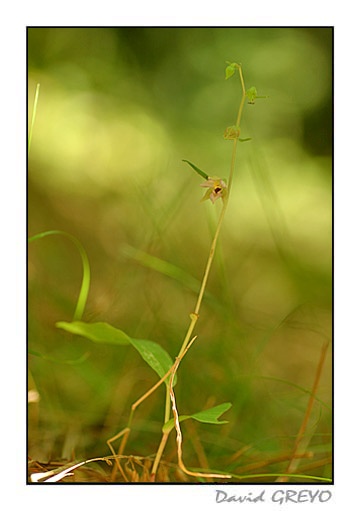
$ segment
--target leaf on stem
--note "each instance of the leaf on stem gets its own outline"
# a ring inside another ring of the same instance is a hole
[[[65,322],[61,321],[56,323],[56,327],[60,328],[70,333],[78,335],[88,339],[96,343],[110,344],[114,345],[132,345],[138,352],[145,361],[158,375],[161,379],[167,373],[172,366],[173,362],[169,354],[160,345],[153,341],[136,339],[130,337],[124,332],[105,322],[87,323],[79,321],[71,322]],[[168,382],[169,378],[165,381]]]
[[[224,420],[221,421],[217,419],[224,413],[232,407],[232,403],[224,403],[203,411],[201,411],[191,415],[181,415],[178,420],[181,422],[188,419],[194,419],[200,422],[205,423],[219,425],[228,423],[228,421]],[[174,427],[174,419],[170,419],[163,427],[163,432],[166,433],[171,431]]]
[[[191,417],[197,421],[212,424],[224,424],[230,422],[226,420],[219,421],[218,418],[228,410],[232,407],[232,403],[228,402],[229,403],[224,403],[203,411],[193,414]]]
[[[56,323],[56,327],[67,331],[70,333],[84,337],[94,342],[98,343],[122,345],[130,344],[131,338],[122,331],[104,322],[92,323],[87,323],[79,321],[70,322],[65,322],[61,321]]]
[[[189,164],[193,169],[194,170],[202,177],[207,180],[210,177],[207,174],[192,163],[189,161],[184,159],[181,161],[183,161]]]
[[[173,362],[169,354],[158,344],[152,341],[147,340],[131,339],[130,342],[139,353],[145,361],[158,375],[161,378],[167,373],[172,366]],[[176,377],[175,375],[174,386],[176,381]],[[169,376],[166,381],[169,381]]]

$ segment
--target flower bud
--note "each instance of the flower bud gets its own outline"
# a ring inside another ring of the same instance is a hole
[[[224,138],[228,140],[238,139],[240,136],[240,127],[235,125],[232,126],[228,127],[227,127],[224,133]]]

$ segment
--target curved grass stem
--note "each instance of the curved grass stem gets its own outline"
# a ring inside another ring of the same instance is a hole
[[[75,311],[73,317],[73,321],[78,321],[82,318],[85,308],[89,292],[90,282],[90,265],[88,257],[86,252],[83,246],[78,239],[74,236],[64,231],[58,230],[53,230],[49,231],[46,231],[33,236],[28,239],[29,243],[34,241],[45,237],[51,235],[60,235],[65,237],[69,239],[74,243],[78,250],[80,254],[82,262],[83,270],[83,275],[79,294]]]
[[[33,106],[33,110],[30,127],[28,137],[28,157],[30,153],[30,151],[32,138],[35,122],[36,115],[40,90],[40,84],[38,83],[36,87],[34,102]]]

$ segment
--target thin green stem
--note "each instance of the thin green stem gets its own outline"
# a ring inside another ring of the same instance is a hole
[[[167,432],[163,432],[163,435],[157,451],[155,459],[152,468],[151,473],[151,477],[154,482],[155,478],[158,467],[169,436],[170,432],[170,431]]]
[[[242,97],[238,113],[236,125],[240,127],[240,123],[243,109],[246,97],[246,90],[241,66],[239,64],[238,68],[240,80],[242,88]]]
[[[239,65],[238,67],[240,80],[242,89],[242,96],[237,116],[236,125],[240,127],[241,120],[243,109],[245,103],[246,97],[246,90],[241,66]],[[237,147],[239,139],[235,138],[233,144],[233,148],[231,162],[229,177],[228,182],[228,193],[226,199],[226,203],[230,194],[233,178],[235,166]]]
[[[184,340],[178,356],[181,356],[185,349],[191,337],[199,316],[199,313],[209,276],[213,260],[218,239],[226,211],[230,194],[235,167],[237,147],[238,141],[236,137],[233,142],[233,147],[230,168],[228,183],[228,193],[224,199],[213,240],[211,246],[202,281],[198,297],[194,311],[190,316],[191,320],[189,327]],[[242,89],[242,96],[237,116],[236,125],[240,126],[241,119],[246,97],[246,91],[241,66],[238,66],[240,80]]]
[[[164,424],[166,424],[170,418],[170,395],[168,390],[168,386],[166,386],[166,396],[165,411]]]
[[[227,195],[223,198],[223,202],[217,225],[210,249],[209,254],[204,273],[198,296],[194,311],[190,315],[190,323],[183,342],[178,355],[177,360],[181,360],[185,354],[189,345],[194,330],[197,322],[205,291],[213,261],[216,248],[219,236],[225,215],[228,203],[235,168],[236,154],[238,141],[236,137],[233,142],[233,147],[229,175]],[[240,127],[241,118],[246,97],[245,85],[240,64],[238,66],[239,74],[242,90],[242,95],[236,121],[236,125]],[[153,476],[155,477],[156,470],[168,437],[163,436],[157,452],[156,458],[157,462],[153,469]],[[181,432],[179,423],[177,428],[178,448],[178,452],[181,452]],[[166,399],[165,410],[165,418],[169,417],[171,404],[169,399]],[[169,384],[169,395],[173,397],[173,402],[175,402],[172,383]],[[177,365],[173,372],[173,378],[177,370]],[[181,457],[179,457],[179,464],[182,463]],[[174,417],[176,421],[176,414],[174,410]]]

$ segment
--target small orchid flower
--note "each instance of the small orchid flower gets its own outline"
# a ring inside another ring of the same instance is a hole
[[[213,204],[220,197],[224,199],[227,193],[227,185],[225,181],[215,176],[216,177],[208,177],[206,182],[202,183],[200,186],[208,189],[205,194],[201,201],[206,201],[204,200],[210,199]]]

